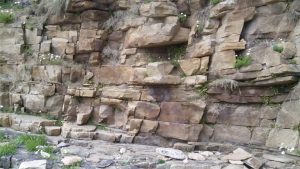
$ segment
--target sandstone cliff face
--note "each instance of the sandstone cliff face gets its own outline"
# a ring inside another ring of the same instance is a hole
[[[27,28],[25,42],[20,24],[1,25],[0,32],[1,41],[0,50],[2,54],[0,62],[1,83],[0,104],[6,107],[24,108],[28,112],[36,112],[53,115],[72,123],[65,123],[62,128],[62,135],[66,137],[81,138],[91,138],[118,141],[167,145],[173,142],[191,142],[204,141],[262,145],[277,147],[283,142],[292,147],[298,146],[298,133],[292,129],[299,124],[299,121],[299,96],[280,106],[297,83],[300,73],[300,1],[268,0],[226,0],[214,5],[205,0],[180,0],[176,1],[162,0],[137,1],[119,0],[96,0],[92,1],[80,0],[72,0],[63,16],[50,16],[43,30]],[[89,122],[124,130],[123,135],[111,138],[105,131],[98,131],[92,126],[83,127]],[[21,48],[25,43],[32,51],[28,57],[21,53]]]

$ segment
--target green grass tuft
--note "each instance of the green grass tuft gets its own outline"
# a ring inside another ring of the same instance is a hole
[[[6,23],[4,24],[12,23],[15,19],[15,15],[11,13],[5,12],[0,12],[0,23]]]
[[[274,45],[273,46],[273,51],[275,51],[279,53],[282,53],[284,49],[282,45],[280,44],[276,44]]]
[[[61,169],[79,169],[81,165],[81,162],[78,162],[74,164],[69,166],[63,166],[63,168]]]
[[[202,98],[206,98],[208,94],[207,91],[208,93],[208,84],[203,84],[205,85],[196,88],[195,91],[195,93],[196,91],[198,95]]]
[[[0,142],[4,142],[8,141],[8,139],[4,132],[2,131],[0,131]]]
[[[14,155],[16,153],[17,149],[17,148],[16,144],[12,143],[6,143],[8,144],[1,145],[0,148],[0,157],[10,155]]]
[[[289,59],[287,60],[288,64],[297,64],[297,61],[293,59]]]
[[[177,67],[181,66],[179,64],[179,60],[183,58],[186,52],[186,47],[184,46],[172,46],[167,48],[168,57],[170,58],[171,64],[172,64],[176,67]]]
[[[235,68],[239,69],[246,66],[250,65],[252,62],[252,61],[251,57],[247,56],[241,56],[243,57],[238,57],[235,64]]]
[[[187,18],[187,14],[183,13],[179,13],[181,14],[178,14],[178,18],[180,23],[184,24],[187,20],[188,16]]]
[[[54,154],[54,150],[55,151],[53,147],[49,146],[47,146],[43,148],[43,151],[51,155]]]
[[[210,0],[210,3],[214,5],[216,5],[222,1],[223,0]]]
[[[28,151],[32,152],[37,151],[37,146],[45,146],[47,145],[47,141],[45,136],[37,136],[25,134],[24,135],[20,135],[20,136],[16,138],[16,141],[18,144],[25,145],[25,149]]]
[[[158,164],[163,164],[167,161],[160,159],[159,159],[158,162]]]

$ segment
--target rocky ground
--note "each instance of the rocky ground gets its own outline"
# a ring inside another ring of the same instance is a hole
[[[48,158],[46,153],[36,152],[29,153],[23,146],[19,147],[16,154],[9,157],[1,157],[1,164],[3,168],[8,168],[31,169],[42,169],[46,168],[61,169],[73,169],[77,168],[88,169],[104,168],[111,169],[150,169],[154,168],[161,169],[182,169],[186,168],[193,169],[245,169],[249,168],[258,169],[262,168],[269,169],[295,169],[300,168],[299,163],[299,157],[288,155],[282,155],[278,152],[272,152],[264,150],[254,149],[250,149],[243,147],[235,147],[233,152],[228,150],[223,152],[217,151],[183,151],[175,149],[133,144],[120,144],[112,143],[96,140],[81,140],[65,139],[61,137],[47,137],[49,142],[56,150]],[[7,136],[14,137],[23,133],[5,128],[1,129]],[[187,145],[182,144],[179,149],[190,150]]]

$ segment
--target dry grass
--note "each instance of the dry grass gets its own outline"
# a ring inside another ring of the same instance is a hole
[[[223,88],[226,92],[228,90],[232,91],[236,89],[237,87],[238,89],[238,85],[239,85],[237,81],[230,79],[226,79],[222,78],[224,79],[218,79],[210,83],[211,86]]]
[[[103,23],[103,27],[105,30],[109,30],[118,27],[125,22],[127,21],[125,20],[129,20],[138,16],[139,12],[138,13],[139,7],[139,5],[132,5],[129,10],[125,11],[118,11],[114,12],[110,18],[105,22]]]

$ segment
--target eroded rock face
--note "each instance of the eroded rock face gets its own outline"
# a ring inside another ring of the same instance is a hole
[[[177,123],[194,124],[198,124],[202,118],[203,112],[206,105],[204,102],[200,101],[199,102],[191,103],[170,102],[162,102],[161,105],[161,110],[159,118],[159,121],[163,121]]]
[[[160,112],[160,107],[156,104],[145,102],[137,102],[136,105],[135,112],[135,116],[142,119],[146,119],[155,120],[158,116]]]
[[[126,48],[133,47],[148,47],[163,46],[182,43],[187,42],[188,39],[189,29],[184,28],[180,28],[177,17],[167,17],[164,22],[165,23],[157,23],[148,25],[144,25],[137,27],[139,28],[130,29],[127,34],[126,36],[125,45]]]
[[[197,141],[198,139],[198,137],[202,129],[202,125],[198,124],[190,124],[192,125],[186,124],[182,124],[166,122],[159,122],[159,126],[157,130],[157,134],[168,138],[174,138],[187,141]]]
[[[151,17],[162,17],[171,16],[171,15],[175,16],[178,14],[178,10],[175,4],[168,1],[164,2],[152,2],[144,4],[142,4],[139,10],[139,11],[142,16]]]
[[[24,42],[22,29],[16,24],[0,25],[0,103],[5,111],[40,113],[62,118],[67,122],[61,127],[38,125],[43,127],[48,135],[62,135],[67,138],[88,139],[97,139],[112,142],[133,143],[146,143],[167,146],[175,141],[188,142],[228,142],[238,144],[253,144],[261,146],[278,147],[279,142],[285,142],[291,146],[296,146],[296,141],[283,138],[291,135],[294,140],[299,139],[292,130],[300,121],[298,113],[298,99],[294,97],[277,108],[272,104],[279,105],[288,99],[292,87],[297,83],[300,75],[299,1],[288,2],[281,0],[225,0],[215,4],[202,0],[177,1],[163,0],[158,1],[94,0],[72,0],[68,5],[64,15],[49,17],[43,31],[39,29],[26,30]],[[24,131],[38,132],[37,125],[30,125],[30,120],[21,120],[4,114],[0,119],[1,125]],[[111,130],[97,130],[90,122],[103,128],[108,127],[115,128]],[[204,159],[198,154],[190,154],[190,159],[199,160]],[[52,54],[59,55],[57,60],[43,58]],[[122,134],[112,133],[115,129],[122,130]],[[26,47],[23,55],[20,50],[25,43]],[[183,168],[179,165],[170,168]],[[22,23],[25,17],[19,17]],[[175,144],[182,148],[184,144]],[[253,165],[249,157],[248,164]],[[280,126],[275,131],[274,126]]]

